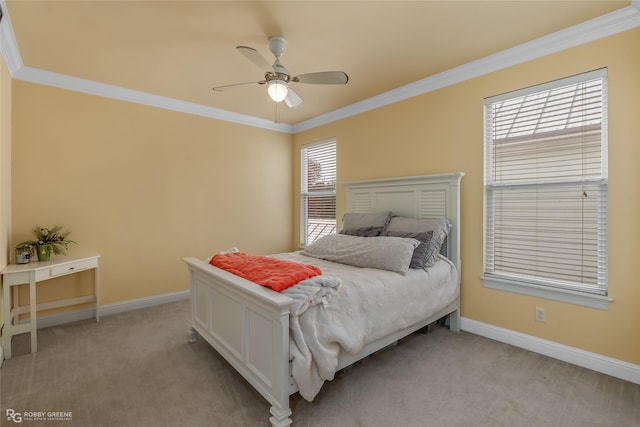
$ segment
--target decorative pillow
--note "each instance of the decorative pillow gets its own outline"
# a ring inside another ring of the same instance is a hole
[[[402,217],[393,217],[386,228],[385,232],[416,233],[420,233],[429,231],[433,231],[432,238],[427,249],[426,256],[425,268],[432,266],[435,262],[443,244],[451,228],[451,224],[445,219],[418,219]]]
[[[425,269],[427,258],[427,253],[433,234],[433,230],[421,233],[408,233],[396,231],[390,231],[386,230],[381,234],[384,236],[400,237],[409,238],[413,238],[420,241],[420,243],[414,250],[410,264],[410,268],[417,269]]]
[[[392,213],[388,211],[383,212],[369,213],[346,213],[343,217],[343,226],[341,234],[346,234],[369,237],[379,235],[387,225],[391,219]]]
[[[384,228],[385,227],[377,227],[368,227],[353,229],[344,229],[340,231],[340,235],[341,234],[364,237],[372,237],[379,236]]]
[[[417,239],[409,238],[381,236],[373,237],[364,237],[341,234],[331,234],[317,240],[303,250],[302,254],[313,257],[358,267],[367,267],[393,271],[404,275],[408,269],[415,249],[420,243]]]

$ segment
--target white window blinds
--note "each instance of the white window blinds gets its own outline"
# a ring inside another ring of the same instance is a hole
[[[485,99],[485,277],[606,295],[607,291],[607,147],[606,70],[603,69],[511,93]]]
[[[321,237],[336,232],[336,141],[333,139],[301,147],[301,243],[306,246]]]

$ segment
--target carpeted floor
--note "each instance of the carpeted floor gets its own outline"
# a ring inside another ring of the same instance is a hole
[[[187,340],[188,302],[184,301],[101,318],[100,324],[90,321],[39,330],[37,354],[29,354],[29,334],[14,337],[12,359],[5,361],[0,373],[0,425],[108,427],[139,426],[145,427],[268,426],[269,406],[203,339],[191,345]],[[576,427],[602,426],[623,427],[640,426],[640,386],[464,332],[454,333],[441,328],[427,334],[414,334],[393,347],[371,356],[326,384],[313,403],[306,402],[296,394],[291,398],[294,426],[435,427],[531,426]],[[23,415],[21,424],[9,418],[9,414]],[[38,416],[38,411],[43,413],[42,420],[28,420]]]

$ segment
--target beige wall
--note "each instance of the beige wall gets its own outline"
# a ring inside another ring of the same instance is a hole
[[[12,250],[10,246],[11,216],[11,142],[12,138],[11,131],[11,118],[12,114],[11,109],[11,77],[5,63],[0,56],[0,269],[4,268],[9,262],[10,255]],[[0,292],[0,327],[4,324],[3,309],[3,297]]]
[[[29,230],[34,224],[68,226],[79,244],[71,249],[71,254],[101,253],[102,303],[107,304],[187,289],[186,269],[179,260],[185,256],[203,257],[232,245],[256,254],[290,250],[298,241],[299,145],[336,136],[338,144],[338,181],[459,171],[466,172],[462,188],[462,316],[637,364],[640,364],[640,288],[634,283],[638,274],[640,194],[636,187],[640,179],[640,132],[637,118],[640,113],[640,28],[307,131],[294,136],[17,81],[11,85],[4,65],[0,75],[0,123],[2,206],[6,208],[7,186],[13,191],[12,212],[0,211],[0,247],[7,259],[7,215],[13,219],[11,245],[29,237]],[[604,311],[486,289],[479,278],[482,272],[483,159],[482,102],[485,97],[602,67],[609,68],[609,202],[609,289],[616,301]],[[78,293],[79,284],[70,280],[55,291],[61,295]],[[544,324],[533,321],[536,306],[546,307],[548,320]],[[7,175],[7,156],[13,156],[12,184]],[[344,191],[338,190],[339,216],[344,210]],[[13,122],[13,130],[7,130],[6,121]]]
[[[290,250],[292,238],[291,135],[14,80],[13,85],[13,244],[29,238],[33,225],[50,226],[58,223],[71,230],[71,238],[79,243],[71,247],[70,254],[100,253],[101,257],[101,304],[108,304],[188,289],[188,273],[180,258],[187,256],[205,257],[217,251],[234,246],[251,253],[267,253]],[[84,292],[83,278],[69,278],[66,284],[39,288],[39,302],[67,293]]]
[[[299,148],[301,144],[333,136],[337,137],[338,183],[353,180],[462,171],[467,173],[462,182],[461,253],[463,264],[461,305],[465,317],[640,365],[640,288],[637,284],[640,268],[637,259],[640,252],[640,192],[637,187],[640,180],[640,78],[640,28],[490,74],[295,135],[294,154],[294,177],[299,173]],[[483,98],[603,67],[609,68],[609,289],[615,302],[605,311],[513,294],[484,288],[480,278],[483,268]],[[546,307],[547,322],[534,322],[534,308]],[[338,216],[344,212],[344,191],[338,191]],[[294,242],[298,241],[298,217],[295,213]],[[299,194],[299,184],[294,180],[294,195]],[[293,208],[298,213],[299,200],[297,196]]]

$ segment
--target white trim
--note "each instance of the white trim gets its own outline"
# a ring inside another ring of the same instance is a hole
[[[167,294],[159,295],[105,305],[101,305],[99,310],[101,317],[155,306],[189,299],[189,291],[185,290]],[[37,318],[37,328],[39,329],[71,323],[95,318],[95,307],[73,310],[41,316]]]
[[[463,317],[461,321],[461,329],[465,331],[524,349],[592,370],[640,385],[640,365],[630,363],[598,354],[532,336]]]
[[[527,282],[521,282],[504,278],[481,276],[484,287],[514,293],[579,305],[602,310],[608,310],[609,304],[615,300],[608,296],[588,293],[559,288],[550,287]]]
[[[17,70],[18,70],[24,66],[20,52],[17,43],[9,15],[7,6],[5,0],[0,0],[0,7],[2,8],[3,16],[0,25],[0,53],[4,60],[10,74],[13,77]]]
[[[597,69],[539,84],[488,97],[484,99],[484,105],[489,106],[494,103],[522,97],[539,92],[548,91],[562,87],[581,83],[597,79],[603,79],[604,83],[608,77],[608,67]]]
[[[522,63],[628,30],[640,26],[640,0],[636,0],[635,4],[585,22],[514,47],[409,84],[337,110],[316,117],[293,125],[293,134],[351,116],[358,114],[468,80]]]
[[[153,296],[106,305],[101,305],[100,310],[101,316],[111,315],[155,306],[189,299],[189,290],[185,290],[167,294]]]
[[[0,347],[0,368],[2,367],[4,359],[4,350],[1,344]]]
[[[284,123],[275,123],[269,120],[166,97],[156,95],[75,77],[25,66],[22,59],[12,26],[5,0],[0,0],[0,6],[3,12],[3,17],[0,23],[0,52],[6,64],[12,78],[25,81],[79,92],[159,108],[231,122],[239,124],[287,133],[292,133],[292,126]]]
[[[293,125],[280,123],[219,109],[109,85],[24,66],[10,21],[8,11],[4,0],[0,0],[4,15],[0,28],[0,50],[12,77],[22,80],[160,108],[288,133],[297,133],[426,93],[518,64],[635,28],[640,26],[640,0],[633,0],[629,6],[585,22],[503,51],[386,92],[373,97]]]
[[[50,314],[37,317],[37,329],[41,329],[56,326],[72,323],[85,320],[96,318],[96,307],[91,307],[82,309],[70,310],[58,313]]]
[[[279,123],[264,119],[189,102],[106,84],[25,66],[12,75],[15,79],[79,92],[169,110],[231,122],[245,125],[288,133],[292,133],[292,125]]]

